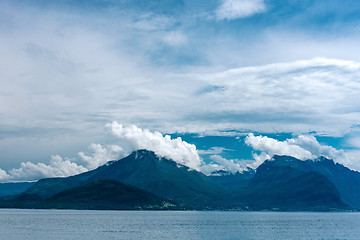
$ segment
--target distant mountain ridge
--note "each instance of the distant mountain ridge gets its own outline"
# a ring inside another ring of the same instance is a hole
[[[159,157],[152,151],[144,150],[138,150],[123,159],[112,161],[94,170],[70,177],[41,179],[22,194],[15,196],[3,198],[0,202],[0,207],[9,207],[10,201],[24,207],[50,208],[103,209],[134,209],[140,206],[149,209],[193,209],[202,210],[211,209],[234,210],[271,210],[294,211],[332,211],[360,209],[360,173],[351,170],[326,158],[321,158],[314,161],[310,160],[304,161],[288,156],[274,156],[271,160],[267,160],[255,170],[236,174],[219,173],[215,176],[208,176],[165,158]],[[157,200],[151,204],[141,204],[143,196],[148,199]],[[136,192],[130,202],[124,201],[131,191]],[[98,196],[105,196],[106,201],[102,202]],[[127,202],[123,206],[116,199]],[[109,191],[109,186],[114,191]]]

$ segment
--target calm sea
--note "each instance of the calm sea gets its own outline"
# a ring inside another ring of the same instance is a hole
[[[63,210],[22,210],[0,209],[0,239],[13,240],[33,239],[40,240],[80,240],[135,239],[360,239],[360,213],[302,213],[264,212],[210,212],[182,211],[89,211]]]

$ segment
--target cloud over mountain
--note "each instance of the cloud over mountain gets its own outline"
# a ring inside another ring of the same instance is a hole
[[[216,154],[220,154],[225,150],[230,150],[220,147],[214,147],[208,150],[199,151],[203,154],[211,154],[210,158],[214,163],[207,164],[201,158],[195,145],[182,140],[180,137],[173,139],[168,135],[164,135],[159,132],[146,129],[142,129],[134,125],[125,126],[115,121],[106,125],[107,130],[116,137],[115,144],[105,145],[97,143],[93,143],[89,145],[90,153],[80,152],[77,154],[81,158],[82,162],[61,157],[58,155],[52,156],[49,164],[41,163],[22,162],[19,168],[14,168],[8,171],[0,170],[0,181],[23,181],[36,180],[41,178],[56,177],[64,177],[73,175],[94,169],[112,160],[117,160],[123,158],[135,150],[144,149],[154,151],[158,156],[167,158],[197,171],[201,171],[206,174],[211,174],[213,171],[223,169],[233,173],[242,171],[248,167],[246,165],[237,160],[228,160]]]
[[[355,151],[349,154],[343,150],[338,150],[333,147],[322,144],[312,135],[302,135],[282,141],[264,136],[256,136],[252,133],[248,134],[245,139],[245,143],[254,150],[253,155],[254,160],[234,159],[227,159],[221,155],[226,151],[232,151],[223,147],[213,147],[207,150],[197,150],[196,146],[181,139],[180,137],[173,139],[168,135],[164,135],[159,132],[140,128],[134,125],[125,126],[115,121],[106,125],[106,129],[115,137],[115,144],[105,145],[92,143],[89,147],[92,153],[80,152],[78,154],[83,162],[80,162],[74,159],[63,158],[58,155],[52,156],[49,164],[41,163],[22,162],[19,168],[14,168],[8,171],[0,170],[0,181],[4,182],[9,181],[27,181],[50,177],[64,177],[73,175],[94,169],[112,160],[117,160],[126,156],[135,150],[142,149],[153,150],[158,156],[170,159],[180,164],[207,174],[211,173],[218,170],[225,170],[232,173],[241,172],[250,168],[255,169],[265,161],[275,155],[286,155],[295,157],[302,160],[313,159],[324,156],[355,170],[360,170],[359,154]],[[208,155],[210,162],[204,162],[199,154]]]
[[[168,135],[163,136],[161,133],[156,131],[152,132],[147,129],[141,129],[134,125],[126,127],[119,123],[115,121],[110,124],[106,125],[116,137],[125,142],[126,146],[131,150],[144,149],[151,150],[155,152],[158,156],[165,157],[173,160],[178,163],[189,167],[198,171],[202,163],[196,148],[195,144],[190,144],[184,141],[180,137],[173,139]]]
[[[280,141],[269,137],[263,136],[255,136],[252,132],[245,138],[245,143],[256,151],[260,151],[260,155],[255,153],[253,154],[255,161],[259,164],[275,155],[285,155],[294,157],[303,160],[314,159],[318,158],[322,156],[333,160],[351,169],[355,170],[360,171],[360,161],[359,155],[351,154],[346,153],[343,149],[338,150],[333,147],[319,143],[315,137],[311,135],[300,135],[294,138],[287,139],[283,141]]]
[[[252,132],[245,138],[245,143],[250,146],[255,150],[263,152],[270,156],[277,155],[285,155],[292,156],[301,160],[312,159],[316,157],[309,151],[301,147],[296,144],[296,140],[292,139],[284,141],[280,141],[275,139],[264,136],[255,136]]]
[[[0,181],[24,181],[37,180],[41,178],[54,177],[64,177],[73,175],[81,173],[87,171],[88,169],[74,162],[69,159],[64,159],[58,155],[55,155],[51,157],[49,164],[39,163],[35,164],[31,162],[22,162],[19,168],[13,168],[7,172],[1,169],[0,170]]]
[[[118,159],[125,156],[126,153],[121,146],[116,145],[112,145],[104,146],[100,144],[91,143],[89,147],[93,152],[91,156],[87,155],[83,152],[79,152],[78,154],[82,159],[83,161],[87,163],[87,168],[90,170],[94,169],[104,164],[109,161]]]

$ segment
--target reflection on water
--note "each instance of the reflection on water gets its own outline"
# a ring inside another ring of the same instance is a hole
[[[89,211],[63,210],[22,210],[0,209],[0,239],[16,240],[29,239],[46,240],[51,239],[55,240],[84,239],[162,239],[360,239],[360,213],[292,213],[270,212],[207,212],[185,211]]]

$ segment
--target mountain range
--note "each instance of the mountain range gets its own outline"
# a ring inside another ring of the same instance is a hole
[[[0,198],[0,207],[35,208],[99,209],[185,209],[208,210],[270,210],[293,211],[329,211],[360,210],[360,173],[349,169],[329,159],[323,158],[303,161],[289,156],[274,156],[271,160],[267,160],[255,170],[234,174],[223,172],[218,172],[212,176],[208,176],[168,159],[157,156],[154,152],[146,150],[139,150],[122,159],[109,162],[94,170],[70,177],[41,179],[21,193]]]

